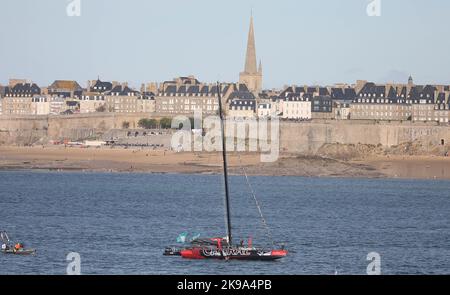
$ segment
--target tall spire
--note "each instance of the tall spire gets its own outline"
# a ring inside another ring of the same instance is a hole
[[[244,72],[252,74],[257,73],[256,49],[255,44],[254,28],[253,23],[253,12],[252,12],[248,37],[247,50],[246,56],[245,67]]]
[[[259,69],[257,68],[256,51],[254,31],[253,16],[253,11],[250,20],[250,26],[248,36],[247,50],[246,55],[245,66],[244,71],[240,73],[239,78],[239,83],[245,84],[252,93],[259,94],[262,90],[263,79],[262,68],[262,64],[260,61]]]

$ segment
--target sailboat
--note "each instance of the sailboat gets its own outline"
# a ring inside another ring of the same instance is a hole
[[[238,245],[233,243],[230,208],[230,198],[228,178],[227,156],[225,134],[225,127],[221,96],[220,85],[218,82],[217,90],[218,95],[219,113],[221,126],[222,146],[223,168],[223,172],[225,187],[226,227],[227,237],[220,238],[194,239],[189,247],[181,248],[177,248],[169,247],[164,250],[164,255],[169,256],[180,256],[186,259],[210,259],[233,260],[249,260],[272,261],[287,257],[288,251],[282,247],[276,250],[275,246],[271,249],[258,248],[253,246],[250,239],[246,247],[242,242]]]
[[[1,252],[5,254],[18,255],[35,255],[37,250],[33,249],[26,249],[24,248],[22,243],[16,243],[14,244],[10,239],[8,235],[5,231],[1,231],[3,232],[0,232],[0,239],[2,244],[1,248]]]

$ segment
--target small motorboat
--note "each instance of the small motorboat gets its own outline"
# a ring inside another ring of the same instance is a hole
[[[16,255],[35,255],[37,250],[33,249],[25,249],[23,244],[21,243],[12,243],[7,233],[3,231],[4,232],[0,232],[0,236],[2,243],[1,248],[1,252],[5,254]]]
[[[18,255],[25,255],[23,256],[30,255],[34,255],[36,254],[36,250],[34,249],[18,249],[20,250],[12,249],[6,249],[1,251],[5,254]]]

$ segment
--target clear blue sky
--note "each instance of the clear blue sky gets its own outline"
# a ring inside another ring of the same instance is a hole
[[[368,17],[365,9],[370,0],[251,0],[151,0],[81,0],[81,17],[67,17],[66,7],[72,0],[0,0],[0,83],[5,85],[10,77],[31,79],[43,85],[58,79],[74,79],[85,85],[86,80],[100,77],[106,80],[128,81],[135,86],[143,82],[168,80],[176,76],[194,74],[202,81],[237,81],[239,72],[243,69],[250,12],[253,7],[258,57],[264,62],[264,87],[281,87],[286,84],[353,82],[357,79],[365,79],[377,82],[402,81],[411,73],[417,83],[450,83],[450,0],[382,0],[381,17]]]

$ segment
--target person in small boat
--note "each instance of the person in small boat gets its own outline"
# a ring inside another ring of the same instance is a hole
[[[14,247],[15,252],[16,251],[19,251],[23,249],[23,244],[19,243],[16,243]]]
[[[8,246],[6,244],[2,244],[1,249],[3,250],[1,251],[5,251],[8,250]]]

